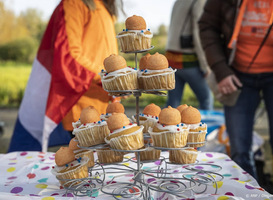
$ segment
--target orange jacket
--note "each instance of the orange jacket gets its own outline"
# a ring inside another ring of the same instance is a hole
[[[115,36],[114,24],[113,19],[104,6],[102,1],[95,0],[96,8],[94,11],[90,11],[81,0],[63,0],[65,25],[69,47],[72,57],[80,64],[96,74],[88,90],[78,101],[72,108],[68,114],[63,118],[63,125],[66,130],[72,130],[72,123],[78,120],[82,109],[88,106],[93,106],[101,113],[105,113],[110,97],[107,92],[102,89],[100,76],[97,74],[104,68],[103,63],[104,59],[113,53],[117,54],[117,42]]]

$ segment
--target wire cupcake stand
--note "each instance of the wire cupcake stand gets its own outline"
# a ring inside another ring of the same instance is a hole
[[[76,196],[85,196],[94,197],[100,192],[115,199],[139,199],[152,200],[155,195],[159,196],[165,193],[177,198],[191,198],[195,194],[205,193],[208,189],[213,190],[215,194],[217,194],[218,188],[217,182],[225,179],[222,175],[218,173],[222,168],[221,166],[213,164],[201,163],[197,160],[194,164],[181,164],[170,162],[168,157],[162,156],[157,160],[140,161],[140,153],[151,148],[163,151],[178,150],[186,149],[195,144],[200,144],[200,142],[187,144],[187,146],[182,148],[168,148],[158,147],[147,144],[144,148],[136,150],[124,150],[110,149],[118,153],[125,154],[124,158],[122,162],[106,164],[107,163],[101,163],[96,159],[94,166],[89,169],[89,178],[66,180],[60,180],[65,182],[64,187],[66,190],[66,194],[72,193]],[[144,93],[165,96],[164,90],[131,90],[125,91],[108,91],[110,95],[117,96],[126,96],[133,95],[136,99],[136,120],[138,126],[139,124],[139,98],[143,92]],[[94,151],[105,148],[105,144],[101,144],[89,147],[81,147],[79,148],[94,150]],[[125,53],[135,53],[135,67],[137,67],[137,54],[145,52],[154,48],[152,45],[151,48],[144,50]],[[129,153],[134,153],[136,157],[131,157],[125,156]],[[148,139],[151,137],[145,134],[143,139]],[[129,162],[133,166],[128,166]]]

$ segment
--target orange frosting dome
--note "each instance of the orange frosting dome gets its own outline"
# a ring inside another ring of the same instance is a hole
[[[160,112],[159,117],[159,122],[160,124],[169,125],[176,125],[180,123],[181,121],[181,117],[180,113],[177,109],[170,107],[172,106],[167,106],[169,107],[165,108]]]
[[[115,102],[110,104],[109,104],[106,110],[106,113],[124,113],[125,111],[124,107],[121,103],[117,102]]]
[[[143,113],[143,114],[148,115],[156,116],[158,117],[161,111],[161,108],[153,103],[152,103],[148,105],[144,108]]]
[[[141,58],[139,62],[139,69],[142,70],[146,69],[147,67],[148,60],[151,55],[148,53],[144,56],[142,57]]]
[[[146,23],[143,17],[134,15],[132,16],[127,18],[125,22],[126,29],[131,30],[145,30],[146,28]]]
[[[75,156],[74,151],[67,147],[62,147],[56,152],[55,157],[55,161],[57,166],[62,166],[71,162],[75,160]]]
[[[127,116],[123,113],[113,113],[109,118],[107,121],[107,124],[110,131],[112,131],[122,128],[123,126],[127,126],[130,122]]]
[[[189,108],[184,109],[181,113],[181,122],[188,124],[195,124],[200,123],[201,119],[201,115],[198,109],[195,108],[191,106],[187,107]]]
[[[108,73],[121,69],[126,68],[127,66],[126,60],[121,56],[120,55],[112,54],[110,56],[104,59],[104,66],[107,72]]]
[[[179,106],[175,109],[179,110],[180,113],[189,106],[186,104],[184,104]]]
[[[168,68],[169,64],[167,58],[163,55],[158,53],[154,53],[156,54],[150,56],[147,63],[147,69],[154,70],[159,70]]]
[[[75,150],[81,149],[77,146],[78,144],[78,142],[74,140],[76,139],[74,138],[72,138],[69,143],[69,148],[74,151]]]
[[[81,113],[80,118],[81,124],[91,123],[95,122],[100,121],[100,115],[96,109],[92,106],[90,106],[88,107],[83,109]]]

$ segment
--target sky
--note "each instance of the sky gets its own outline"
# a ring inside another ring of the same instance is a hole
[[[123,22],[127,19],[126,18],[135,14],[143,17],[146,21],[148,27],[152,30],[157,29],[159,25],[163,24],[168,26],[170,22],[171,11],[175,0],[123,0],[124,10],[127,16],[120,16],[118,21]],[[42,12],[43,19],[48,20],[53,11],[56,6],[61,0],[4,0],[5,6],[12,10],[18,15],[23,11],[29,8],[34,8]]]

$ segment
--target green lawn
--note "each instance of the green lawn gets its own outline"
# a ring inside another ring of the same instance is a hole
[[[20,103],[23,96],[24,90],[26,86],[31,70],[31,65],[29,64],[22,64],[11,62],[7,62],[3,63],[0,63],[0,106],[3,107],[17,107]]]
[[[31,64],[23,64],[11,62],[4,62],[0,64],[0,107],[17,107],[20,105],[29,76],[31,72]],[[154,103],[162,107],[166,104],[166,96],[159,96],[151,94],[142,94],[140,98],[140,106],[143,107],[150,103]],[[195,96],[190,88],[186,85],[182,102],[181,103],[185,103],[193,106],[198,107],[198,102]],[[129,98],[121,100],[124,106],[133,107],[135,106],[135,97],[131,96]],[[134,61],[128,61],[127,64],[129,66],[134,66]],[[215,106],[220,107],[221,105],[216,102]]]

